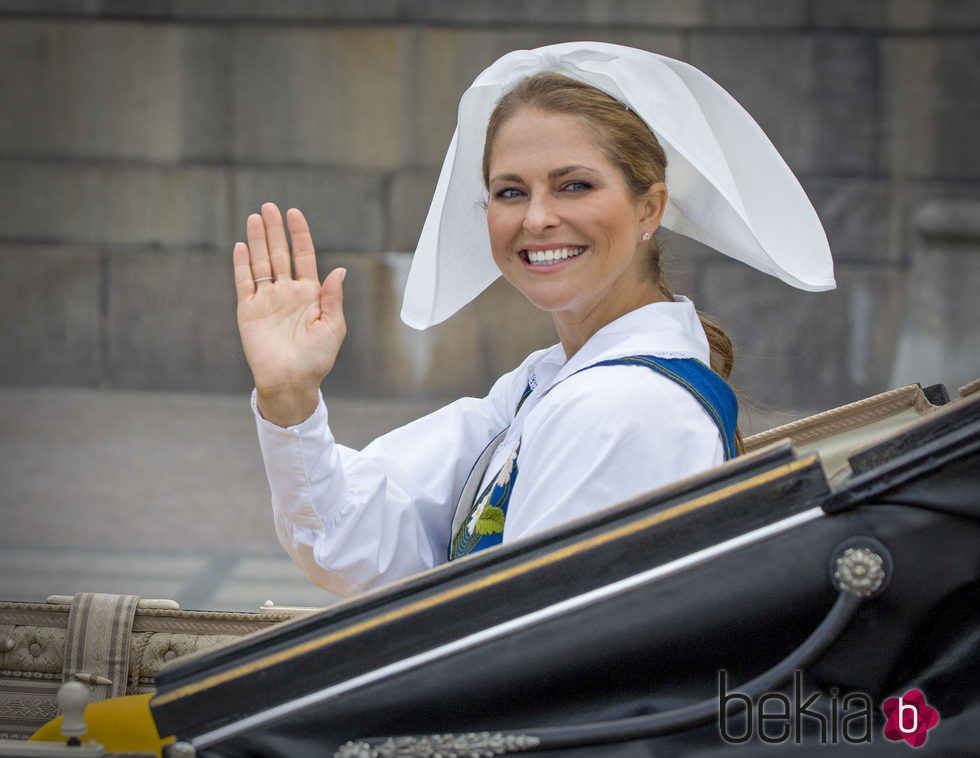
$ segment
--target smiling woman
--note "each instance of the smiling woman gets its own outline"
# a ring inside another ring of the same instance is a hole
[[[620,168],[610,160],[586,118],[524,107],[511,116],[487,142],[489,172],[487,221],[494,260],[505,278],[541,309],[552,313],[566,356],[571,357],[599,328],[643,305],[664,300],[656,273],[643,251],[643,235],[650,236],[659,224],[666,202],[666,187],[662,181],[650,185],[638,196],[631,191]]]
[[[465,398],[355,450],[334,443],[318,386],[333,365],[345,334],[342,300],[343,269],[318,279],[312,238],[302,213],[266,204],[246,222],[248,242],[236,245],[234,257],[240,333],[256,386],[253,401],[280,542],[313,581],[338,594],[352,594],[499,544],[528,537],[720,464],[738,452],[737,405],[726,380],[733,361],[730,341],[719,328],[700,318],[689,299],[673,295],[662,276],[654,233],[661,224],[806,290],[833,288],[832,262],[822,228],[802,189],[755,122],[718,85],[688,65],[644,51],[601,43],[571,43],[507,54],[481,74],[460,101],[459,121],[414,258],[401,317],[421,329],[448,318],[501,274],[536,306],[552,314],[559,343],[533,354],[494,384],[486,398]],[[486,218],[472,213],[481,204]]]

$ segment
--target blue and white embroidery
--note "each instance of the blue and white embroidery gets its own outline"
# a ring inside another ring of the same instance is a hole
[[[463,528],[455,535],[451,545],[451,557],[456,558],[491,545],[499,543],[502,539],[507,507],[518,472],[517,461],[520,445],[520,439],[504,462],[496,476],[476,501]]]

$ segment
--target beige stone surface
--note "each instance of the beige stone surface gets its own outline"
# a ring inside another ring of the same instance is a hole
[[[354,165],[370,168],[393,167],[407,158],[403,145],[405,115],[410,111],[405,100],[411,95],[400,83],[403,71],[411,64],[407,57],[407,31],[390,28],[347,29],[290,27],[282,28],[247,27],[234,35],[234,154],[247,161],[261,155],[262,160],[295,163]]]
[[[0,129],[0,144],[5,152],[14,151],[37,155],[175,160],[188,152],[213,155],[220,147],[210,133],[210,149],[204,149],[201,121],[221,120],[221,101],[209,95],[226,86],[217,73],[224,55],[225,33],[216,28],[142,24],[137,22],[81,24],[61,20],[7,19],[0,26],[0,59],[7,77],[18,86],[5,88],[6,129]]]
[[[58,383],[94,386],[100,381],[102,369],[100,338],[100,265],[97,249],[89,246],[60,247],[56,246],[0,244],[0,382],[10,384]]]
[[[903,178],[954,177],[962,179],[975,178],[980,167],[980,146],[974,135],[974,126],[980,116],[980,102],[975,96],[980,75],[980,50],[975,36],[966,35],[935,44],[928,39],[915,37],[889,39],[882,44],[883,81],[881,93],[886,125],[884,146],[887,151],[887,164],[894,176]]]
[[[916,238],[911,219],[924,203],[980,200],[980,156],[977,145],[980,7],[970,0],[820,0],[700,0],[520,2],[377,2],[294,0],[274,3],[185,0],[164,3],[0,0],[0,59],[5,71],[0,125],[0,258],[4,321],[0,326],[0,383],[226,392],[247,390],[248,374],[237,347],[227,261],[231,244],[242,237],[245,217],[267,199],[306,210],[322,259],[349,266],[350,336],[327,388],[345,396],[436,399],[483,393],[495,377],[553,338],[549,322],[500,284],[445,325],[419,335],[397,320],[408,257],[395,255],[413,250],[453,127],[458,97],[482,68],[509,50],[586,37],[636,46],[699,64],[747,106],[797,172],[824,222],[842,276],[840,293],[815,300],[747,271],[735,272],[713,254],[681,242],[676,247],[674,287],[730,321],[742,346],[741,386],[829,406],[886,389],[898,342],[893,331],[915,286]],[[867,334],[876,365],[862,369],[840,343]],[[798,357],[800,334],[816,347],[819,368]],[[927,319],[943,318],[943,311],[926,299]],[[863,329],[869,312],[876,328]]]

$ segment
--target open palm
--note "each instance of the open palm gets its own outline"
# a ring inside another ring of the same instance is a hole
[[[248,243],[237,243],[233,253],[239,329],[246,357],[253,374],[261,411],[267,419],[284,426],[301,421],[314,410],[321,381],[332,368],[346,333],[342,304],[342,285],[345,269],[335,269],[320,283],[317,274],[315,252],[307,223],[301,211],[292,208],[286,214],[292,253],[279,209],[273,203],[265,203],[260,214],[249,215],[246,225]]]

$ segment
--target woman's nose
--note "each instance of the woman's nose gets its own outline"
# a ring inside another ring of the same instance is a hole
[[[534,234],[539,234],[550,228],[557,226],[560,222],[553,200],[550,196],[537,195],[531,197],[527,204],[523,226],[527,232]]]

